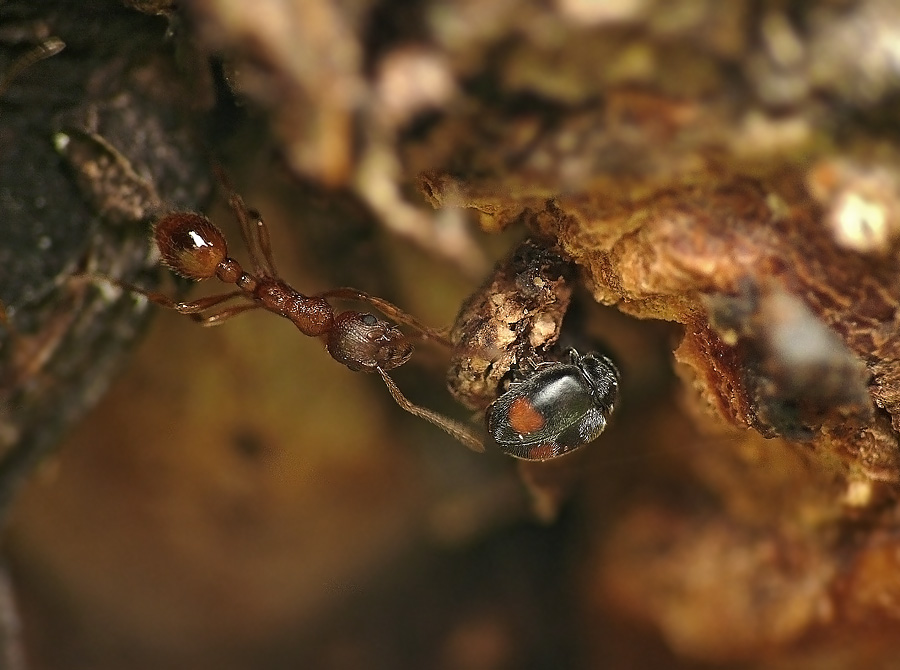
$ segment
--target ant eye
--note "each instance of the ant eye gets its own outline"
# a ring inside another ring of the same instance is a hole
[[[373,326],[377,324],[378,320],[374,315],[368,314],[364,314],[361,318],[362,324],[369,326]]]

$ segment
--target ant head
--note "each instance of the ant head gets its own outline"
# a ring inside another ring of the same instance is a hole
[[[354,371],[390,370],[403,364],[412,356],[413,346],[402,332],[395,326],[372,315],[349,311],[337,316],[333,327],[328,334],[327,349],[332,358]]]
[[[164,263],[175,272],[188,279],[201,280],[215,277],[218,265],[227,257],[227,244],[221,232],[209,219],[199,214],[188,212],[170,212],[158,220],[154,227],[154,237]]]

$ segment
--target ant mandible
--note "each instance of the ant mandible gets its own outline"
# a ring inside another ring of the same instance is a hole
[[[483,452],[482,442],[472,430],[460,423],[408,400],[386,372],[410,360],[414,348],[410,340],[397,326],[368,313],[346,311],[336,314],[326,298],[350,300],[368,303],[387,316],[417,331],[422,338],[435,340],[449,347],[447,339],[387,301],[352,288],[338,288],[309,297],[297,291],[277,275],[268,230],[259,213],[249,209],[239,195],[227,186],[224,175],[219,174],[230,193],[228,202],[238,221],[252,264],[252,272],[245,271],[239,262],[229,256],[225,237],[217,226],[201,214],[179,211],[166,213],[155,223],[153,234],[164,264],[181,276],[196,281],[216,278],[225,283],[236,285],[237,290],[180,303],[163,294],[128,286],[128,290],[141,294],[155,304],[189,315],[204,326],[214,326],[240,314],[257,309],[263,309],[288,319],[306,336],[322,338],[330,357],[354,371],[378,372],[396,403],[406,411],[439,427],[474,451]],[[236,299],[245,300],[239,304],[227,304]]]

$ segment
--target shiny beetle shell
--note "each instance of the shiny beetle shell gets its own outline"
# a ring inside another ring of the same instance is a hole
[[[582,356],[570,349],[570,362],[543,363],[528,377],[511,385],[509,390],[495,400],[486,411],[489,434],[504,453],[517,458],[533,461],[544,461],[569,453],[591,442],[602,433],[613,410],[618,396],[619,371],[609,358],[601,354],[591,353]]]

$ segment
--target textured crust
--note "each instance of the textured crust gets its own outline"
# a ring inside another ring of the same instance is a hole
[[[469,408],[483,410],[502,393],[511,373],[524,366],[544,361],[559,337],[563,319],[571,301],[574,266],[557,251],[534,240],[526,240],[497,265],[487,281],[463,304],[451,331],[451,340],[456,349],[448,371],[448,386],[455,397]]]

